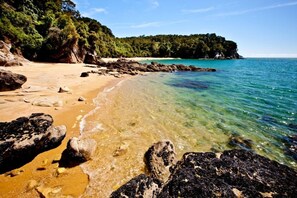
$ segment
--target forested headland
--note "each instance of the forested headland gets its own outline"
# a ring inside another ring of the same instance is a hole
[[[81,16],[76,7],[75,3],[69,0],[0,0],[0,39],[12,45],[10,52],[21,55],[30,60],[54,62],[83,62],[87,54],[100,57],[134,57],[138,56],[145,57],[169,57],[192,58],[239,58],[237,51],[237,44],[213,33],[214,34],[195,34],[187,36],[181,35],[168,35],[146,36],[123,38],[116,38],[110,29],[99,22],[93,19]]]

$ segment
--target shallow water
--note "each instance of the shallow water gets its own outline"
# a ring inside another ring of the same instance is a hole
[[[284,154],[284,147],[282,140],[285,136],[297,133],[291,126],[296,126],[297,120],[297,59],[246,59],[242,60],[211,61],[191,60],[175,60],[157,61],[166,64],[178,63],[215,68],[219,71],[212,73],[196,73],[186,72],[149,74],[123,81],[114,87],[108,88],[94,100],[98,107],[83,118],[81,125],[82,136],[96,139],[99,147],[93,160],[83,165],[83,169],[90,175],[90,184],[86,192],[85,197],[92,196],[107,197],[114,190],[135,176],[144,172],[143,154],[155,142],[165,139],[170,139],[174,143],[179,159],[184,152],[193,151],[201,152],[214,150],[219,151],[230,149],[227,142],[231,136],[238,135],[253,141],[253,150],[279,162],[296,168],[296,163],[290,158]]]

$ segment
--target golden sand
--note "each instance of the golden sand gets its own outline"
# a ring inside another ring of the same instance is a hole
[[[36,112],[47,113],[53,116],[55,126],[60,125],[66,125],[67,129],[67,135],[60,146],[49,151],[40,154],[27,164],[15,171],[16,176],[12,177],[4,174],[0,175],[0,197],[38,197],[40,196],[37,190],[42,191],[49,196],[60,197],[67,195],[74,197],[78,197],[84,192],[88,182],[88,176],[84,174],[79,166],[64,170],[58,168],[58,163],[53,163],[60,159],[61,154],[66,147],[67,141],[74,136],[79,136],[79,120],[94,107],[92,100],[101,91],[108,86],[121,80],[110,76],[100,76],[93,74],[86,78],[80,78],[81,72],[90,71],[90,67],[84,67],[84,64],[74,64],[32,63],[30,62],[21,67],[2,68],[13,72],[25,75],[28,79],[21,89],[14,91],[0,93],[0,121],[10,121],[22,116],[28,116]],[[63,107],[47,107],[33,106],[31,102],[44,97],[55,98],[63,102]],[[71,90],[70,93],[58,93],[59,88],[66,86]],[[83,97],[87,100],[83,102],[78,102],[78,97]]]

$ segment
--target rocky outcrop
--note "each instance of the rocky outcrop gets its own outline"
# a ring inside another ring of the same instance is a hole
[[[53,118],[49,115],[41,113],[35,113],[28,117],[21,117],[13,121],[9,122],[0,122],[0,174],[19,167],[32,160],[36,156],[40,153],[45,151],[56,147],[60,145],[66,134],[66,126],[53,127]]]
[[[122,77],[120,76],[124,74],[131,75],[136,75],[141,74],[145,72],[172,72],[181,71],[202,72],[215,72],[216,70],[217,69],[209,68],[202,68],[194,66],[193,65],[187,66],[180,64],[165,65],[154,62],[150,64],[148,64],[144,63],[144,64],[134,61],[129,61],[125,59],[119,59],[115,62],[100,62],[97,64],[97,71],[93,70],[87,72],[83,72],[80,77],[86,77],[90,74],[109,75],[111,75],[115,77]],[[96,68],[92,65],[86,65],[86,67],[89,67]]]
[[[63,151],[61,159],[59,163],[60,168],[61,167],[73,167],[78,165],[89,160],[90,160],[96,149],[97,144],[95,140],[91,139],[79,139],[75,137],[74,137],[69,140],[67,144],[67,148]]]
[[[27,80],[26,76],[19,74],[12,73],[12,72],[0,69],[0,91],[9,91],[21,88],[21,87]]]
[[[8,44],[1,40],[0,41],[0,66],[6,66],[4,67],[15,66],[20,66],[24,65],[20,62],[23,61],[28,61],[23,58],[13,54],[10,52],[11,46],[11,44]]]
[[[153,188],[148,182],[143,185],[144,181],[150,181],[154,179],[153,177],[140,175],[121,187],[116,191],[112,193],[111,197],[144,197],[158,197],[162,198],[175,197],[294,197],[297,193],[296,184],[297,186],[297,172],[286,166],[246,150],[231,150],[220,153],[207,152],[205,153],[186,153],[183,157],[171,170],[171,174],[168,180],[160,185],[158,189]],[[153,190],[156,192],[153,196],[147,196],[143,193],[135,194],[138,186],[146,186],[146,191]],[[154,183],[159,183],[156,178]],[[127,194],[132,191],[134,194]]]
[[[103,62],[100,58],[95,52],[93,53],[88,52],[88,54],[87,52],[84,59],[84,63],[89,64],[95,64],[93,65],[99,64]]]
[[[165,65],[154,62],[150,64],[148,64],[144,63],[144,64],[134,61],[129,61],[125,59],[118,59],[118,61],[114,62],[102,63],[104,62],[98,63],[98,68],[106,68],[105,73],[111,74],[113,75],[118,74],[120,75],[125,74],[132,75],[136,75],[142,72],[169,72],[182,71],[203,72],[215,72],[216,70],[217,69],[209,68],[202,68],[194,66],[187,66],[180,64]],[[103,73],[101,72],[101,74],[105,74]]]
[[[170,169],[176,162],[176,155],[174,147],[171,141],[161,141],[157,143],[156,143],[152,146],[149,149],[145,154],[144,157],[147,168],[153,178],[155,178],[163,182],[167,181],[168,178],[170,174]]]

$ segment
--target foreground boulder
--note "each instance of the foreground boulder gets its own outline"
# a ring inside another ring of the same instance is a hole
[[[66,126],[53,127],[53,118],[49,115],[41,113],[35,113],[28,117],[21,117],[13,121],[9,122],[0,122],[0,174],[19,167],[31,161],[36,156],[40,153],[45,151],[56,147],[60,145],[66,134]]]
[[[60,168],[61,167],[73,167],[87,161],[91,159],[92,156],[95,152],[97,144],[95,140],[91,139],[84,139],[82,140],[75,137],[74,137],[69,140],[67,144],[67,148],[63,151],[61,159],[59,163]]]
[[[26,76],[19,74],[12,73],[12,72],[0,69],[0,91],[9,91],[21,88],[21,87],[27,80]]]
[[[176,155],[174,147],[172,142],[170,141],[161,141],[157,143],[156,143],[152,146],[149,149],[145,154],[145,162],[148,170],[153,178],[155,178],[163,182],[167,181],[168,178],[170,174],[170,170],[169,170],[176,162]]]
[[[211,152],[201,153],[186,153],[180,161],[172,168],[169,179],[157,189],[146,183],[147,188],[156,192],[153,196],[148,196],[144,193],[139,193],[135,196],[125,196],[130,192],[135,192],[137,186],[142,186],[144,177],[146,182],[153,180],[153,177],[147,176],[140,176],[136,177],[121,187],[116,191],[112,193],[111,197],[143,197],[159,197],[163,198],[174,197],[295,197],[297,193],[297,172],[286,166],[246,150],[232,150],[225,151],[221,154]]]

